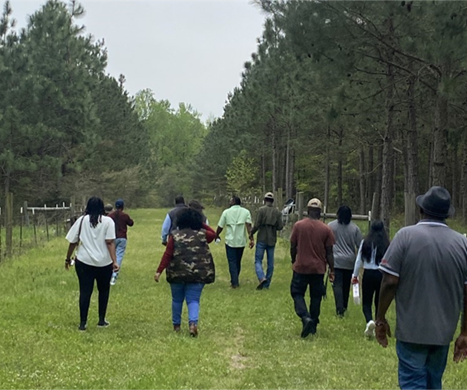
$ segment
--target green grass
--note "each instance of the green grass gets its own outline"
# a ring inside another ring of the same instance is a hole
[[[160,241],[160,229],[166,210],[129,210],[136,225],[130,229],[128,246],[119,282],[112,288],[107,318],[112,323],[108,329],[97,329],[97,292],[93,297],[90,310],[88,331],[78,332],[78,282],[74,271],[66,272],[63,267],[67,246],[65,239],[56,239],[19,257],[5,261],[0,266],[0,388],[211,388],[259,389],[270,388],[380,389],[397,388],[397,361],[394,338],[387,349],[363,338],[364,320],[360,306],[350,305],[348,316],[341,321],[335,317],[332,290],[328,285],[328,299],[322,303],[321,321],[317,335],[304,340],[300,338],[301,324],[294,311],[289,289],[291,271],[287,241],[281,241],[276,250],[276,268],[270,291],[255,291],[257,282],[254,272],[254,250],[245,250],[240,289],[230,291],[227,263],[223,245],[211,244],[217,271],[216,282],[204,289],[201,304],[199,336],[196,340],[189,337],[186,320],[180,334],[173,334],[171,322],[171,295],[165,276],[159,285],[152,280],[163,251]],[[452,348],[444,379],[445,388],[467,389],[467,364],[452,363]],[[212,225],[216,226],[221,210],[206,210]],[[394,330],[394,313],[392,308],[388,318]]]

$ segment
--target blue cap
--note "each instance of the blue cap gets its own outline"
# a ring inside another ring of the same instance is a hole
[[[118,208],[123,208],[124,206],[124,201],[122,199],[118,199],[115,203],[115,207]]]

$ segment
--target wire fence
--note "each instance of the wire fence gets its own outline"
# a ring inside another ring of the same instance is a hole
[[[57,204],[53,207],[45,205],[38,207],[29,207],[25,201],[22,207],[0,208],[0,261],[6,258],[20,255],[32,248],[42,245],[55,237],[64,236],[76,219],[82,212],[82,208],[72,204]]]

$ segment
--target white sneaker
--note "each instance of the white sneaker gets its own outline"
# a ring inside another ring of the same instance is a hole
[[[374,337],[375,333],[375,322],[372,320],[370,320],[367,324],[365,329],[364,334],[367,338],[371,338]]]
[[[112,277],[110,283],[111,287],[112,286],[116,284],[116,277]]]

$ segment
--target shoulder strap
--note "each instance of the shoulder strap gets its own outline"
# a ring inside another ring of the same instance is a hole
[[[78,235],[78,245],[80,241],[80,235],[82,227],[83,222],[85,217],[85,214],[82,218],[82,219],[79,226]]]

